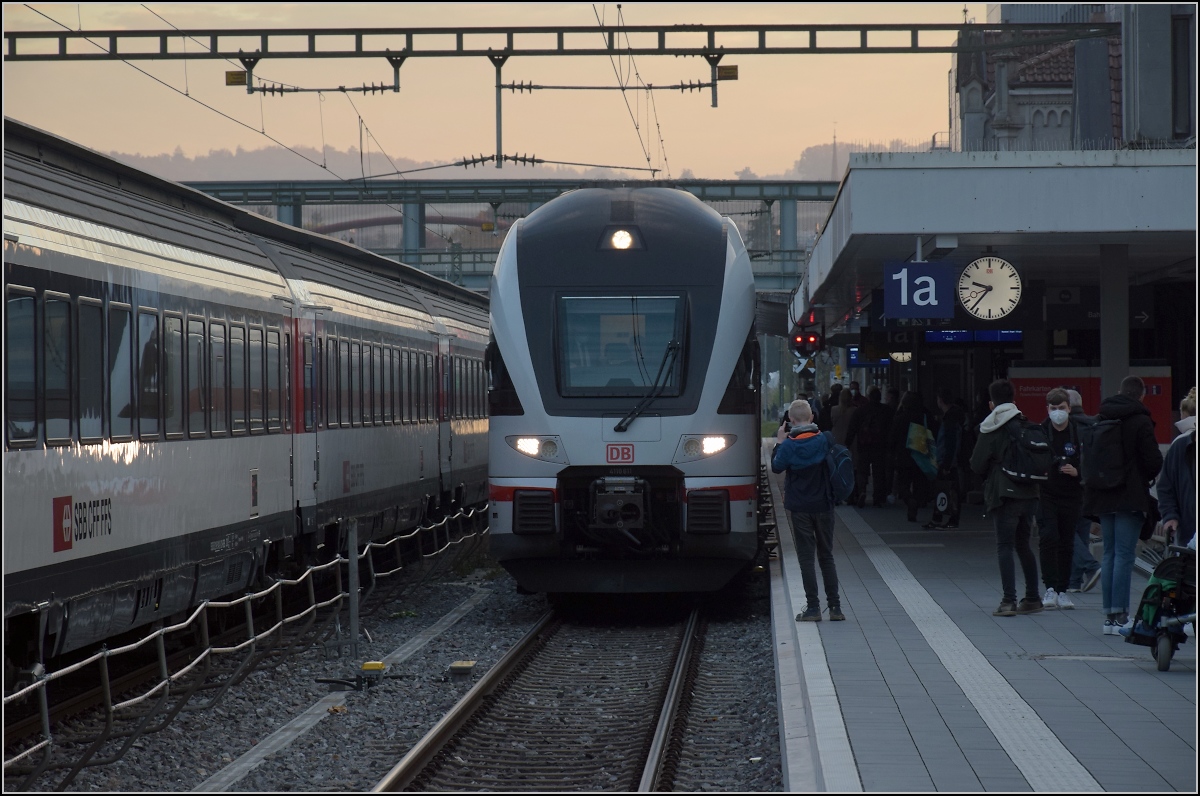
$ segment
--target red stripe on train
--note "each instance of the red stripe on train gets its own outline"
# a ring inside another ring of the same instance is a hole
[[[532,487],[518,486],[514,487],[489,484],[489,500],[493,502],[513,502],[515,498],[515,492],[519,490],[524,491],[536,490],[537,491],[547,491],[552,493],[554,502],[558,502],[557,490],[541,487]]]
[[[705,487],[698,489],[687,490],[689,493],[699,491],[724,490],[728,492],[730,501],[752,501],[757,500],[757,484],[747,484],[745,485],[736,485],[712,487]]]

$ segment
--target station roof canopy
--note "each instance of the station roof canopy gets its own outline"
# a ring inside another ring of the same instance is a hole
[[[884,263],[914,260],[919,235],[928,248],[936,241],[942,261],[962,267],[989,252],[1012,262],[1026,278],[1044,280],[1052,286],[1097,285],[1100,281],[1100,245],[1127,245],[1130,283],[1195,280],[1197,207],[1196,149],[1165,150],[885,153],[853,155],[828,217],[816,241],[793,306],[795,316],[823,323],[832,331],[846,321],[860,316],[874,289],[883,287]]]

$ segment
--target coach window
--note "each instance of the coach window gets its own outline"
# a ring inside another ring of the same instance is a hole
[[[211,430],[214,436],[225,435],[228,430],[228,381],[226,335],[225,324],[210,323],[209,332],[210,348],[209,353],[210,375],[209,382],[210,386]]]
[[[280,335],[278,330],[267,330],[267,372],[266,376],[267,398],[267,423],[268,431],[279,431],[282,427],[282,415],[281,410],[282,398],[280,376]]]
[[[10,289],[7,296],[6,351],[6,407],[5,418],[9,442],[14,444],[35,442],[37,437],[36,396],[35,378],[36,372],[35,296]]]
[[[138,333],[137,352],[138,364],[136,381],[139,425],[138,434],[143,439],[157,438],[159,434],[160,419],[160,391],[162,387],[159,377],[159,320],[157,312],[141,310],[138,314]]]
[[[349,340],[339,340],[339,422],[342,427],[350,427],[352,395],[351,360],[351,352]]]
[[[363,409],[362,422],[364,426],[372,424],[375,410],[374,398],[375,384],[373,380],[374,373],[375,351],[374,347],[369,344],[363,343],[363,362],[362,383],[363,391],[361,400]]]
[[[182,318],[166,315],[164,319],[163,399],[165,430],[168,438],[179,437],[183,435],[184,401],[185,392],[182,387],[183,375],[183,347]]]
[[[374,399],[372,404],[373,420],[376,425],[384,423],[383,405],[384,387],[383,376],[383,363],[384,349],[374,346],[373,371]]]
[[[247,430],[246,358],[245,328],[239,325],[231,325],[229,330],[230,336],[230,351],[229,355],[231,406],[231,429],[234,434],[244,434]]]
[[[361,425],[362,415],[361,407],[362,393],[361,343],[353,342],[350,346],[348,355],[350,368],[349,373],[349,385],[348,396],[351,410],[350,425],[355,426]]]
[[[384,382],[385,390],[384,403],[385,423],[390,424],[394,423],[395,417],[394,407],[395,393],[395,350],[388,346],[385,350],[384,371]]]
[[[248,379],[249,395],[249,418],[251,433],[260,432],[264,429],[265,396],[264,391],[264,337],[262,328],[249,328],[248,333],[248,355],[249,375]]]
[[[103,309],[97,301],[79,299],[79,430],[81,441],[98,441],[103,437],[104,389],[105,362],[103,352]]]
[[[290,333],[285,331],[282,336],[281,377],[281,403],[282,425],[284,431],[291,431],[293,412],[292,406],[293,402],[292,383],[290,372],[292,361],[292,337]]]
[[[133,364],[133,334],[131,309],[119,306],[109,306],[108,364],[110,393],[110,431],[113,439],[132,439],[135,412],[132,404]]]
[[[72,437],[71,386],[72,363],[71,352],[71,306],[69,296],[57,299],[46,293],[44,305],[43,361],[45,414],[45,437],[48,445],[69,443]]]
[[[204,379],[206,373],[205,360],[205,337],[203,320],[189,320],[187,328],[187,376],[185,392],[188,405],[188,432],[190,437],[204,437],[206,429],[206,413],[207,391]]]
[[[425,409],[424,416],[426,420],[435,422],[440,419],[438,415],[437,393],[438,387],[436,377],[436,362],[433,354],[424,354],[425,364]]]

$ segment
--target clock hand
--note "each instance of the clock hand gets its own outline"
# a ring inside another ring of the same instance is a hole
[[[971,308],[971,311],[974,311],[979,305],[987,294],[986,289],[979,297]]]
[[[991,291],[994,287],[990,285],[986,285],[976,282],[972,282],[976,286],[982,288],[986,291]]]

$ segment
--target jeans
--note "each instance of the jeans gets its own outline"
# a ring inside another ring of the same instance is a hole
[[[1038,510],[1039,552],[1043,581],[1046,587],[1062,593],[1068,589],[1076,544],[1076,530],[1081,510],[1081,498],[1065,498],[1041,497]]]
[[[1075,541],[1071,574],[1069,581],[1069,588],[1081,588],[1085,578],[1100,569],[1100,563],[1095,560],[1090,551],[1090,532],[1092,521],[1081,517],[1075,527]]]
[[[855,458],[855,468],[856,490],[859,503],[864,503],[867,496],[868,475],[870,475],[872,502],[878,506],[885,506],[890,485],[888,475],[889,456],[887,450],[867,449],[860,449]]]
[[[789,512],[808,606],[819,606],[814,558],[819,562],[828,606],[840,606],[837,577],[832,548],[835,514],[831,511],[822,513]]]
[[[1023,572],[1026,599],[1039,600],[1037,561],[1030,547],[1031,522],[1037,507],[1037,499],[1002,499],[1000,506],[989,512],[993,519],[997,542],[997,553],[1003,592],[1002,602],[1016,602],[1015,583],[1015,570],[1013,562],[1014,548]]]
[[[1130,511],[1099,515],[1104,548],[1103,552],[1101,581],[1103,610],[1105,614],[1127,613],[1131,586],[1132,570],[1141,528],[1144,520],[1144,512]]]

